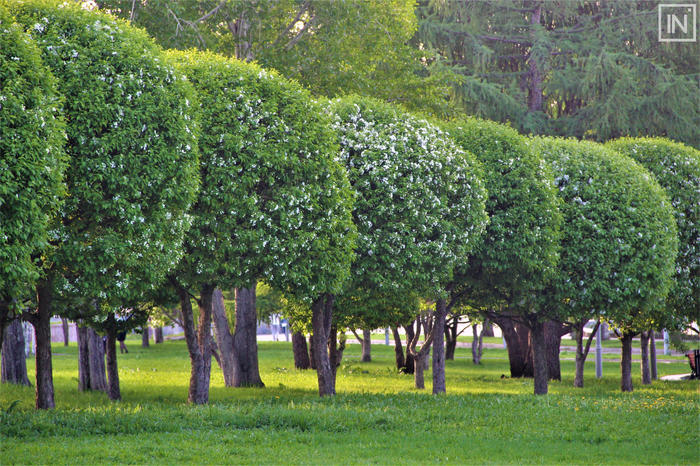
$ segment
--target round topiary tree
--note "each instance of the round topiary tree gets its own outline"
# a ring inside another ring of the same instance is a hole
[[[552,166],[555,184],[563,201],[561,208],[564,218],[561,255],[558,272],[549,290],[542,295],[542,307],[554,317],[579,321],[599,317],[610,322],[621,330],[622,352],[622,391],[631,391],[631,345],[633,336],[641,330],[648,328],[650,320],[660,317],[657,304],[668,295],[677,249],[676,229],[670,202],[664,191],[647,171],[630,159],[595,143],[543,138],[533,140],[532,145]],[[539,377],[535,363],[535,378]]]
[[[200,141],[202,190],[192,210],[193,226],[188,235],[183,259],[172,281],[176,284],[186,322],[185,328],[192,366],[189,400],[195,404],[208,401],[210,346],[207,329],[212,315],[212,298],[216,287],[236,287],[236,326],[231,336],[222,306],[215,306],[215,323],[219,348],[233,357],[229,362],[222,353],[222,364],[228,386],[262,386],[257,361],[255,290],[256,280],[263,280],[277,289],[311,300],[325,293],[336,293],[347,276],[354,243],[355,230],[351,217],[351,191],[344,169],[335,160],[338,148],[328,117],[300,86],[258,66],[209,53],[179,52],[174,55],[199,93],[202,130]],[[190,301],[190,295],[200,295],[199,337],[195,338]]]
[[[608,147],[635,160],[651,172],[670,197],[678,230],[678,243],[679,248],[675,270],[674,281],[665,303],[666,311],[665,320],[656,322],[655,328],[684,328],[697,319],[700,306],[700,235],[699,231],[700,205],[698,198],[700,191],[700,151],[688,146],[662,138],[623,138],[606,143]]]
[[[60,103],[52,74],[42,63],[40,53],[36,45],[15,21],[5,7],[0,5],[0,230],[0,347],[2,347],[4,331],[7,324],[15,318],[23,300],[28,297],[40,274],[36,255],[43,252],[48,243],[47,231],[64,194],[62,178],[65,165],[63,124],[58,118]],[[20,378],[26,382],[26,368]],[[24,363],[24,347],[19,357]],[[3,367],[11,362],[3,360]]]
[[[88,11],[75,4],[36,0],[9,4],[17,19],[33,37],[41,49],[43,61],[58,79],[59,89],[65,97],[64,111],[67,123],[67,152],[70,158],[66,181],[69,195],[61,211],[58,224],[51,233],[52,253],[45,261],[46,275],[38,287],[38,310],[31,318],[37,330],[37,408],[53,407],[53,393],[51,379],[49,317],[62,312],[52,306],[54,293],[94,301],[92,309],[106,309],[130,304],[162,281],[167,271],[177,263],[184,234],[189,227],[188,213],[198,186],[195,128],[190,117],[193,96],[191,88],[163,59],[160,49],[142,31],[102,13]],[[114,346],[114,335],[108,333],[108,343]]]
[[[531,150],[524,138],[511,128],[493,122],[476,119],[468,119],[449,123],[445,127],[452,138],[465,150],[472,152],[482,164],[488,197],[485,207],[490,219],[483,241],[473,252],[465,266],[458,269],[450,303],[451,307],[460,302],[480,311],[500,326],[507,340],[512,376],[522,376],[528,363],[528,348],[523,346],[515,327],[519,325],[539,328],[546,319],[534,305],[534,298],[545,289],[555,272],[559,256],[561,216],[558,198],[551,179],[551,172],[540,155]]]
[[[474,156],[460,149],[438,128],[395,107],[372,99],[352,97],[331,102],[329,109],[334,114],[334,125],[339,135],[341,146],[341,158],[348,170],[350,181],[357,193],[353,217],[358,229],[357,259],[352,266],[352,282],[346,291],[352,294],[354,290],[376,290],[380,295],[415,291],[436,302],[433,329],[426,337],[426,342],[433,341],[433,393],[444,392],[444,327],[446,315],[446,299],[456,266],[464,264],[482,235],[488,220],[484,207],[486,196]],[[314,325],[314,343],[318,345],[317,358],[326,342],[316,338],[321,327],[320,322]],[[324,393],[334,393],[334,384],[331,380]],[[417,380],[423,373],[416,373]]]

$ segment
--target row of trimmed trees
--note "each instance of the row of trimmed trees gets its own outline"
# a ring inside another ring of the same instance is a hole
[[[32,322],[37,335],[36,408],[54,407],[49,320],[52,315],[68,316],[107,335],[107,392],[112,399],[120,399],[115,334],[142,324],[152,306],[179,307],[192,368],[188,400],[199,405],[208,401],[212,354],[217,354],[227,386],[262,386],[257,360],[256,325],[256,285],[260,280],[286,295],[296,327],[306,326],[313,334],[311,352],[321,396],[335,394],[335,372],[342,349],[336,335],[347,326],[373,327],[417,322],[405,345],[414,362],[416,387],[422,388],[427,356],[432,346],[433,393],[445,392],[445,328],[448,312],[466,306],[506,328],[503,318],[529,328],[536,394],[547,393],[547,323],[564,322],[582,327],[588,319],[605,319],[620,329],[623,346],[622,389],[631,390],[631,339],[637,332],[660,327],[678,327],[696,318],[698,283],[697,219],[700,158],[698,151],[666,140],[617,140],[605,146],[571,140],[527,139],[503,125],[472,119],[450,122],[429,121],[373,99],[350,97],[329,102],[315,100],[298,85],[258,66],[204,52],[162,52],[143,32],[104,14],[46,0],[0,4],[0,164],[0,329],[17,317]],[[235,324],[230,327],[221,289],[235,289]],[[431,305],[419,310],[419,297]],[[416,349],[422,330],[425,343]],[[634,158],[657,174],[653,177]]]

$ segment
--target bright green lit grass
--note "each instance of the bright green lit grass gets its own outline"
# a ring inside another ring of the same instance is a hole
[[[696,445],[700,439],[697,381],[656,382],[650,387],[642,387],[637,376],[633,394],[619,393],[619,364],[605,361],[603,380],[594,379],[592,363],[587,366],[586,389],[572,388],[573,362],[562,361],[563,381],[550,384],[550,396],[533,397],[531,380],[500,379],[509,372],[504,350],[485,350],[483,366],[473,366],[467,349],[458,349],[456,361],[448,361],[447,374],[448,396],[430,396],[430,373],[426,373],[427,391],[412,390],[412,376],[397,375],[393,369],[393,347],[373,345],[373,363],[359,364],[359,345],[350,345],[338,374],[338,396],[332,399],[318,399],[315,372],[294,370],[290,343],[260,343],[260,366],[266,389],[226,389],[218,366],[214,363],[210,406],[194,407],[185,404],[190,369],[184,342],[167,342],[144,350],[131,339],[129,355],[120,355],[119,363],[123,401],[111,404],[103,394],[77,392],[77,347],[54,346],[54,369],[57,409],[51,412],[33,411],[33,389],[0,385],[0,411],[19,399],[21,404],[9,413],[0,414],[0,464],[27,463],[333,463],[423,464],[430,462],[467,463],[697,463]],[[659,364],[659,375],[688,372],[687,363]]]

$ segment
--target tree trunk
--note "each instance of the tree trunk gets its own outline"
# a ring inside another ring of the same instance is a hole
[[[223,374],[226,387],[234,387],[234,377],[236,362],[234,354],[234,343],[225,309],[225,305],[222,292],[219,288],[216,288],[213,293],[212,319],[213,317],[216,339],[220,354],[219,361]]]
[[[433,394],[440,394],[446,392],[445,368],[446,363],[445,358],[445,348],[444,341],[445,327],[447,311],[445,299],[439,299],[436,303],[432,333],[434,333],[433,340],[432,370],[433,384]]]
[[[31,386],[27,373],[25,349],[24,329],[20,320],[16,319],[6,326],[1,346],[1,371],[0,381],[3,383],[9,383],[28,386]]]
[[[316,370],[316,362],[315,351],[314,338],[313,334],[309,334],[309,358],[310,366],[312,370]]]
[[[188,395],[188,402],[196,404],[208,404],[210,376],[211,353],[209,333],[211,325],[211,301],[208,308],[200,305],[200,315],[199,328],[195,329],[193,313],[189,294],[183,287],[178,287],[178,296],[180,300],[185,337],[191,362],[191,374]],[[208,294],[210,300],[214,287],[204,286],[202,296]]]
[[[233,350],[234,362],[233,381],[235,387],[265,387],[260,376],[258,362],[257,330],[256,295],[256,284],[254,281],[250,288],[236,288],[235,325],[233,336]]]
[[[454,358],[457,342],[457,333],[458,319],[455,315],[446,323],[445,328],[445,360],[454,360]]]
[[[78,350],[78,373],[79,377],[78,382],[78,387],[79,391],[85,391],[90,389],[90,373],[89,350],[89,341],[88,328],[80,325],[76,322],[76,327]]]
[[[643,385],[647,385],[651,384],[651,375],[649,363],[649,331],[644,331],[640,333],[641,347],[641,376]]]
[[[549,380],[556,380],[561,381],[560,356],[560,349],[562,333],[564,326],[558,322],[550,321],[546,321],[544,324],[544,333],[546,348],[548,372]]]
[[[405,360],[403,348],[400,334],[397,327],[391,327],[392,332],[394,340],[394,345],[396,366],[398,371],[401,371],[405,364]]]
[[[481,359],[482,355],[482,344],[483,338],[482,340],[483,331],[479,334],[477,325],[472,325],[473,340],[472,343],[472,357],[473,363],[477,365],[480,364]]]
[[[493,325],[489,319],[485,319],[483,324],[482,325],[482,336],[489,337],[494,337],[494,332]]]
[[[328,338],[330,333],[332,317],[332,308],[334,299],[333,295],[325,294],[315,300],[312,306],[313,349],[317,373],[320,396],[330,396],[335,395],[335,382],[328,351]]]
[[[548,379],[547,348],[545,334],[545,324],[540,322],[532,322],[530,331],[531,345],[533,353],[534,379],[534,395],[541,395],[547,394],[548,388]]]
[[[106,351],[106,362],[108,381],[107,394],[110,400],[121,400],[116,348],[116,329],[107,330]]]
[[[52,371],[51,336],[50,320],[52,313],[52,280],[50,277],[45,281],[41,281],[37,287],[38,307],[37,314],[33,320],[36,338],[36,409],[52,409],[55,407],[54,396],[54,391]]]
[[[580,388],[584,387],[584,371],[586,356],[584,353],[583,342],[583,330],[586,322],[581,322],[575,327],[576,349],[576,364],[574,386]]]
[[[294,332],[292,335],[293,351],[295,368],[303,370],[309,369],[311,367],[308,349],[306,339],[303,333],[299,332]]]
[[[650,358],[651,380],[658,380],[657,367],[657,362],[655,340],[655,334],[654,330],[650,330]]]
[[[332,324],[328,341],[328,345],[329,357],[333,374],[334,385],[337,369],[341,364],[344,351],[346,344],[346,339],[344,333],[341,337],[340,342],[338,339],[338,332],[336,327]]]
[[[361,341],[362,354],[361,357],[361,362],[371,362],[371,330],[367,329],[363,329],[363,337]]]
[[[87,328],[87,342],[88,354],[87,358],[89,375],[89,382],[88,389],[106,392],[108,391],[105,367],[105,346],[102,338],[96,331],[91,328]]]
[[[64,341],[64,346],[69,346],[70,335],[69,332],[69,326],[68,319],[64,318],[62,318],[62,325]]]
[[[416,389],[425,389],[424,374],[424,370],[425,364],[424,360],[427,359],[427,353],[422,354],[419,352],[418,356],[414,358],[414,383]]]
[[[413,354],[409,350],[408,346],[415,334],[413,327],[413,323],[403,327],[405,328],[406,334],[406,346],[407,346],[403,372],[407,374],[413,374],[415,369],[415,363]]]
[[[501,329],[507,344],[507,348],[509,359],[511,377],[515,378],[520,377],[532,377],[534,373],[532,365],[532,353],[529,341],[529,329],[525,326],[521,324],[516,324],[512,319],[505,317],[498,317],[493,320]]]
[[[150,337],[149,332],[150,334],[150,330],[148,326],[144,326],[143,328],[142,335],[142,348],[146,348],[150,347],[150,343],[149,341]]]
[[[163,334],[163,326],[159,326],[154,328],[154,339],[156,344],[164,343],[162,342],[164,341]]]
[[[621,367],[621,390],[624,392],[633,392],[633,387],[631,374],[632,352],[632,343],[634,334],[630,333],[624,333],[620,338],[622,346]]]
[[[537,57],[533,55],[529,57],[527,61],[529,70],[528,73],[529,77],[528,96],[528,110],[532,112],[539,112],[543,110],[543,77],[540,65],[537,61]],[[542,9],[541,5],[537,5],[533,11],[530,18],[530,24],[536,25],[540,24],[541,14]],[[532,33],[535,34],[536,29],[532,28]],[[533,36],[533,43],[535,38]]]

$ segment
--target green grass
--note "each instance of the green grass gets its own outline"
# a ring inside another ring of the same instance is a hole
[[[619,393],[619,363],[605,361],[603,380],[594,379],[592,365],[588,364],[584,390],[572,388],[573,361],[562,361],[563,381],[551,383],[549,396],[533,397],[531,380],[500,378],[509,372],[504,349],[485,350],[483,366],[473,366],[467,349],[457,349],[457,360],[447,362],[447,396],[430,396],[430,373],[426,373],[427,391],[413,390],[411,376],[399,375],[393,369],[393,347],[373,345],[373,363],[359,364],[359,345],[350,345],[338,374],[338,396],[331,399],[318,399],[315,372],[294,370],[290,343],[259,343],[261,372],[266,389],[225,389],[220,369],[214,364],[210,405],[196,408],[186,404],[189,365],[184,342],[168,342],[143,350],[136,340],[129,340],[130,353],[119,357],[119,365],[123,402],[111,403],[104,394],[77,392],[77,347],[54,346],[54,374],[57,409],[49,412],[33,411],[33,388],[0,385],[0,464],[33,463],[322,463],[331,464],[362,463],[399,464],[450,463],[627,463],[697,463],[697,444],[700,439],[697,381],[658,382],[643,388],[637,376],[633,394]],[[688,372],[687,362],[659,364],[659,375]],[[15,399],[20,404],[6,412]]]

